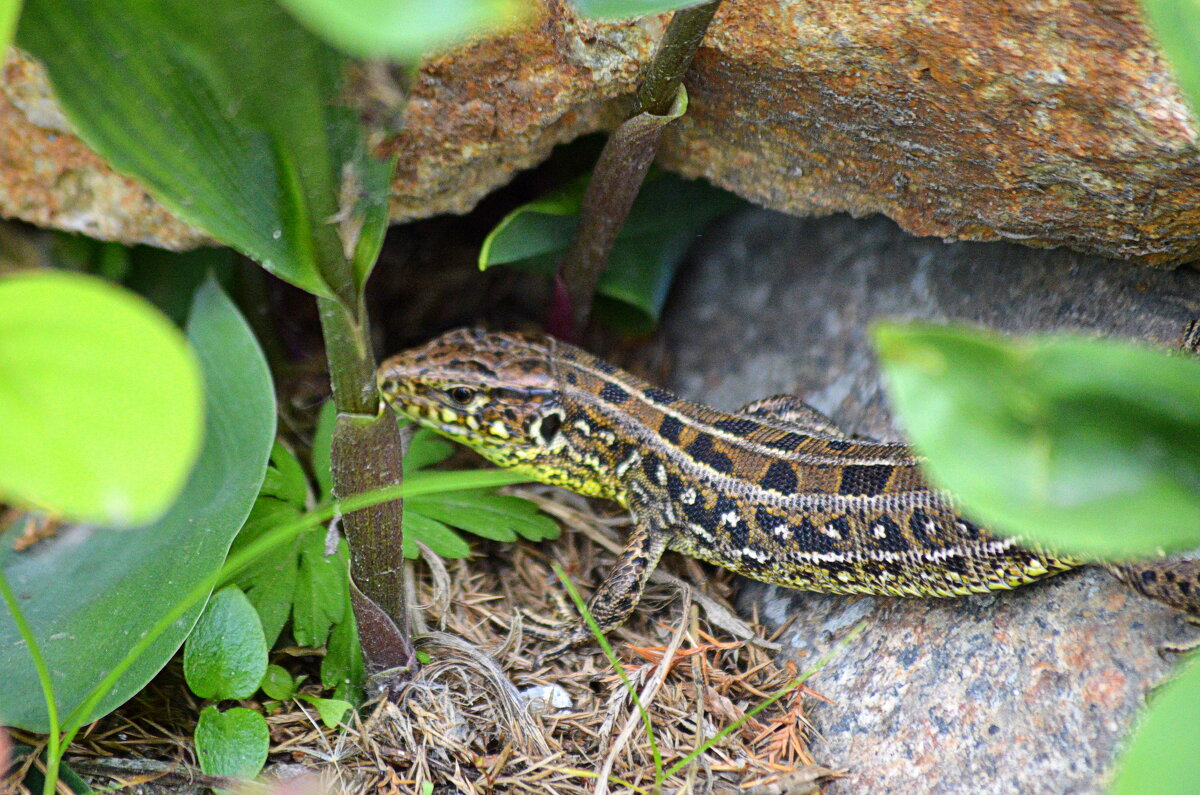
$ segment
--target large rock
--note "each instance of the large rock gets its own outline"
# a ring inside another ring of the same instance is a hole
[[[885,212],[914,233],[977,240],[1011,239],[1038,246],[1066,245],[1085,251],[1157,262],[1181,262],[1200,255],[1200,165],[1195,144],[1196,124],[1140,18],[1136,0],[1066,3],[1055,0],[954,0],[933,4],[916,0],[726,0],[687,80],[692,100],[688,115],[671,127],[660,157],[665,165],[688,175],[703,175],[760,204],[798,214]],[[562,0],[544,0],[542,14],[525,30],[471,44],[425,62],[408,101],[406,128],[383,146],[400,157],[392,194],[395,221],[465,210],[517,171],[541,161],[555,144],[614,124],[629,111],[629,95],[663,28],[663,16],[608,24],[577,19]],[[103,237],[180,248],[196,244],[202,236],[166,216],[135,184],[112,175],[65,127],[34,67],[18,54],[6,65],[0,103],[0,213]]]
[[[743,592],[743,605],[776,624],[797,616],[781,640],[803,669],[860,620],[866,631],[810,683],[835,704],[817,703],[811,715],[820,738],[813,751],[823,764],[850,769],[850,777],[829,787],[829,792],[1031,793],[1098,792],[1149,691],[1169,674],[1172,664],[1157,653],[1160,644],[1196,636],[1174,612],[1127,590],[1103,572],[1084,569],[1008,593],[950,600],[823,596],[754,584]],[[889,413],[866,331],[878,317],[956,319],[1013,331],[1084,329],[1176,346],[1188,322],[1200,315],[1200,273],[1151,269],[1059,251],[1036,251],[1007,244],[951,243],[911,238],[886,219],[803,221],[760,210],[743,213],[713,231],[673,297],[665,335],[681,393],[728,409],[780,391],[802,394],[851,432],[900,439]]]

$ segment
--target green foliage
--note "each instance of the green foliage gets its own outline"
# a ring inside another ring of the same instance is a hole
[[[0,406],[0,497],[75,519],[115,526],[136,526],[161,516],[178,496],[199,452],[203,427],[203,394],[199,368],[180,331],[141,298],[99,279],[56,271],[31,271],[0,278]]]
[[[692,243],[714,219],[743,205],[740,199],[705,182],[685,180],[667,173],[648,178],[632,207],[612,249],[608,265],[597,286],[597,309],[606,319],[631,333],[649,333],[657,322],[677,270]],[[550,194],[511,211],[489,234],[479,254],[480,269],[509,264],[549,275],[554,273],[560,259],[571,245],[587,180],[582,178]]]
[[[134,4],[121,0],[30,0],[22,16],[17,40],[46,64],[56,94],[81,137],[116,168],[141,180],[169,210],[260,262],[266,269],[308,291],[329,298],[352,282],[360,291],[377,255],[386,213],[386,184],[392,167],[368,158],[355,114],[334,104],[346,59],[301,27],[271,0],[215,0],[201,4],[181,0]]]
[[[1200,780],[1200,732],[1195,731],[1200,709],[1200,659],[1192,659],[1180,676],[1152,697],[1149,709],[1131,744],[1125,752],[1111,791],[1114,795],[1139,795],[1143,793],[1185,793],[1194,791],[1195,783]]]
[[[642,15],[655,14],[704,4],[705,0],[570,0],[580,13],[589,16],[605,18],[628,18]]]
[[[111,672],[126,660],[131,646],[220,569],[231,542],[250,509],[262,478],[274,433],[275,408],[270,376],[256,343],[238,312],[214,284],[208,284],[197,294],[187,333],[201,364],[207,401],[206,431],[201,455],[181,495],[165,516],[148,526],[119,531],[72,527],[24,552],[13,552],[10,536],[0,539],[0,569],[16,594],[33,633],[32,640],[46,656],[59,711],[72,713],[67,723],[81,724],[105,715],[137,692],[176,652],[201,612],[202,601],[182,612],[109,688],[94,696],[98,672]],[[0,611],[0,723],[43,733],[50,726],[37,675],[10,611]]]
[[[1190,102],[1193,110],[1200,110],[1200,7],[1195,0],[1141,0],[1142,8],[1148,18],[1161,46],[1172,66],[1181,89]]]
[[[296,695],[299,683],[288,671],[279,665],[272,664],[267,667],[260,685],[263,692],[270,698],[282,701],[292,698]]]
[[[0,0],[0,58],[6,52],[12,40],[21,9],[21,0]]]
[[[443,0],[433,3],[422,0],[281,0],[282,4],[313,30],[348,53],[364,57],[383,57],[412,64],[429,51],[455,44],[474,34],[499,28],[508,28],[530,16],[531,5],[523,0]]]
[[[270,742],[269,731],[265,720],[261,714],[249,709],[237,707],[221,712],[214,705],[202,709],[195,731],[195,742],[201,771],[207,775],[246,779],[251,779],[261,771],[266,761]]]
[[[313,705],[317,709],[322,721],[327,728],[333,729],[339,725],[347,712],[354,708],[354,705],[344,700],[322,698],[308,694],[301,694],[300,699]]]
[[[916,324],[880,326],[874,334],[896,409],[917,449],[927,456],[931,478],[961,499],[966,511],[989,526],[1065,551],[1098,556],[1128,556],[1200,546],[1200,360],[1114,342],[1063,336],[1008,341],[978,330]]]
[[[268,649],[257,613],[241,590],[234,586],[227,586],[214,594],[184,645],[183,668],[188,687],[202,699],[241,699],[250,697],[257,691],[266,673]]]

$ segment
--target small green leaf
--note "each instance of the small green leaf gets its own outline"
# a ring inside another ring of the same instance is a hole
[[[299,698],[315,706],[326,728],[334,729],[340,724],[346,713],[354,708],[353,704],[341,699],[328,699],[305,694],[301,694]]]
[[[363,698],[363,686],[366,680],[365,667],[353,612],[348,605],[346,613],[331,631],[325,655],[321,664],[321,682],[324,687],[333,689],[335,698],[357,704],[361,703]]]
[[[1140,795],[1144,793],[1183,793],[1192,791],[1194,783],[1200,780],[1200,734],[1196,730],[1196,721],[1200,711],[1200,657],[1190,660],[1179,677],[1152,696],[1151,702],[1128,748],[1124,754],[1110,795]]]
[[[604,18],[625,18],[660,13],[704,4],[708,0],[572,0],[573,5],[585,16]]]
[[[332,499],[333,480],[331,468],[331,443],[333,430],[336,423],[337,410],[332,398],[324,403],[319,413],[312,444],[312,464],[315,478],[320,488],[322,499]]]
[[[261,682],[260,686],[263,692],[270,698],[282,701],[292,698],[297,692],[297,684],[289,672],[281,666],[273,664],[268,666]]]
[[[403,553],[406,558],[415,559],[419,556],[418,541],[424,544],[441,557],[448,558],[467,558],[470,553],[470,548],[466,541],[443,523],[422,514],[407,503],[403,515]]]
[[[422,650],[418,650],[415,655],[418,662],[423,665],[427,665],[431,663],[433,658],[426,652]]]
[[[598,307],[611,322],[632,333],[647,333],[657,322],[679,265],[699,234],[717,217],[742,206],[741,200],[702,181],[689,181],[666,173],[649,177],[631,208],[611,252],[608,264],[597,286]],[[490,232],[481,249],[479,259],[480,269],[507,264],[549,275],[555,273],[556,265],[571,244],[587,180],[579,180],[511,212]]]
[[[530,15],[528,5],[517,0],[440,0],[436,4],[417,0],[282,0],[284,5],[309,27],[348,53],[362,57],[385,57],[402,62],[415,62],[431,50],[443,48],[483,31],[510,27]]]
[[[1115,342],[1061,335],[1009,341],[979,330],[914,324],[879,326],[874,335],[898,414],[917,448],[928,457],[927,467],[932,479],[957,497],[965,511],[986,525],[1066,552],[1109,557],[1123,557],[1200,546],[1200,360]]]
[[[431,430],[426,428],[421,428],[414,433],[405,456],[403,464],[406,474],[438,464],[450,457],[454,451],[454,446]]]
[[[331,628],[344,615],[348,601],[348,551],[344,540],[340,541],[337,552],[330,556],[325,556],[325,538],[323,533],[313,532],[301,537],[299,574],[294,597],[292,632],[299,646],[319,647],[325,644]]]
[[[302,466],[293,454],[281,442],[276,441],[271,454],[271,463],[260,492],[263,496],[273,497],[300,507],[305,507],[308,493],[308,482]]]
[[[81,520],[120,526],[138,525],[160,516],[180,494],[201,447],[204,413],[200,370],[180,331],[140,297],[95,278],[55,271],[36,271],[0,278],[0,497]]]
[[[234,586],[229,586],[215,593],[185,644],[183,664],[185,677],[191,690],[199,697],[209,699],[233,699],[248,698],[257,691],[266,671],[268,650],[256,611],[241,590]]]
[[[491,495],[477,491],[461,491],[432,496],[411,498],[406,505],[407,509],[488,539],[500,541],[514,541],[518,534],[531,540],[538,541],[558,535],[558,526],[552,519],[537,512],[536,506],[527,500],[513,496]]]
[[[266,721],[261,714],[249,709],[238,707],[221,712],[213,705],[202,709],[195,731],[194,738],[201,771],[207,775],[243,779],[251,779],[261,771],[266,761],[270,743],[270,736]]]
[[[1200,110],[1200,9],[1194,0],[1141,0],[1141,6],[1157,36],[1159,44],[1169,60],[1181,89],[1190,102],[1193,110]]]

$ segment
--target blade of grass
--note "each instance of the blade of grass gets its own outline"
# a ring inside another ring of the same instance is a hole
[[[746,722],[788,694],[822,669],[835,656],[858,636],[865,627],[867,622],[863,621],[858,624],[841,640],[836,644],[810,668],[782,689],[756,706],[736,721],[723,729],[692,751],[666,771],[662,779],[658,779],[658,784],[681,770],[714,745],[739,728]]]
[[[0,569],[0,592],[11,613],[14,622],[30,653],[46,701],[49,727],[46,751],[47,755],[44,794],[53,795],[58,779],[58,769],[62,754],[60,747],[58,708],[54,694],[53,682],[35,636],[27,622],[16,598],[11,589],[2,569]]]
[[[554,564],[552,568],[564,586],[609,661],[613,666],[636,707],[641,715],[654,761],[656,786],[660,786],[663,777],[663,764],[650,717],[641,702],[638,693],[629,679],[626,672],[607,639],[588,609],[583,599],[565,573],[558,565]]]

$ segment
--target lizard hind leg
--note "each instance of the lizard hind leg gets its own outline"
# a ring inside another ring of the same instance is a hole
[[[809,435],[840,439],[849,437],[829,417],[794,395],[781,394],[751,402],[737,411],[737,414],[753,418],[786,430],[794,430]]]

